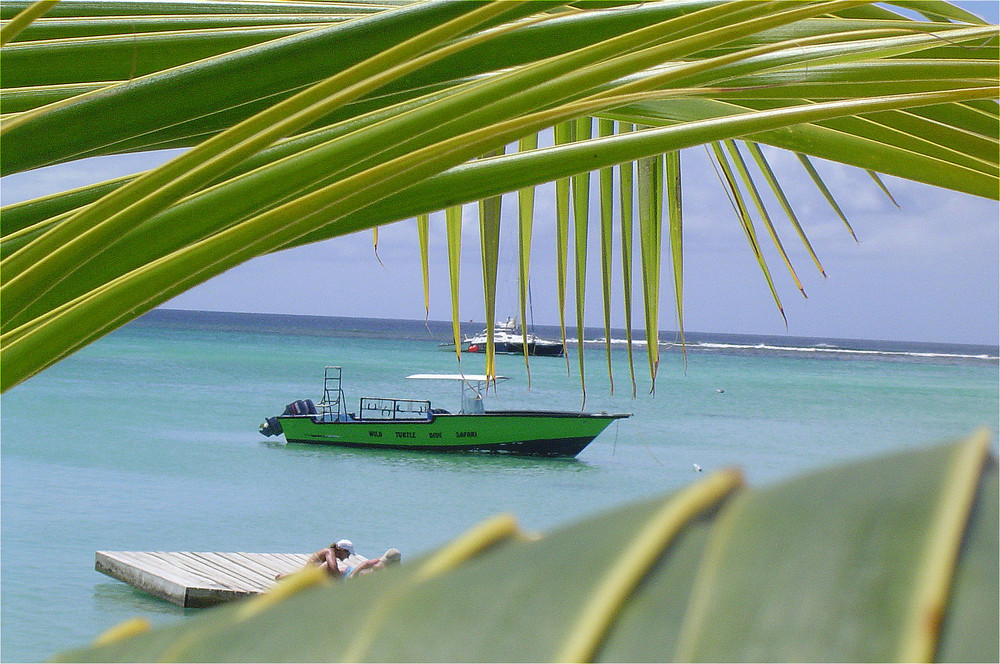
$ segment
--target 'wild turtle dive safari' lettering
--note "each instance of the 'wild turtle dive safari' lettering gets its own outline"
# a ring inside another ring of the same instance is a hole
[[[460,431],[456,433],[456,437],[462,438],[465,437],[477,437],[477,431]]]

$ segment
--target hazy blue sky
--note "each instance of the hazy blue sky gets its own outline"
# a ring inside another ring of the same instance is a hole
[[[901,207],[892,205],[864,171],[817,160],[817,166],[858,234],[857,244],[790,154],[770,150],[769,157],[828,275],[824,281],[774,204],[770,208],[809,298],[802,299],[768,239],[761,237],[788,320],[788,335],[997,344],[1000,313],[1000,208],[996,202],[892,178],[884,179]],[[379,230],[379,251],[384,267],[374,258],[371,231],[256,259],[171,300],[166,306],[175,308],[372,317],[423,318],[424,310],[415,225],[411,219]],[[684,152],[685,298],[686,329],[697,331],[784,334],[787,330],[703,149]],[[149,167],[164,158],[160,155],[95,159],[3,178],[2,197],[6,204]],[[535,323],[557,323],[550,185],[539,189],[532,261],[532,285]],[[463,249],[461,319],[483,321],[478,229],[475,207],[466,209]],[[505,198],[497,308],[498,319],[517,311],[515,199]],[[432,215],[430,319],[451,319],[442,215]],[[588,265],[587,325],[602,326],[599,258],[594,252]],[[659,327],[673,330],[675,321],[669,261],[665,261]],[[958,2],[996,24],[998,2]],[[623,324],[620,286],[613,295],[613,324]],[[635,327],[641,327],[641,297],[635,297]],[[567,322],[575,319],[572,295],[567,306]]]

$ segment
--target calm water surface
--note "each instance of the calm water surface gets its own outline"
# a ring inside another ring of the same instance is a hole
[[[409,373],[455,373],[455,354],[438,350],[446,329],[410,322],[161,314],[125,327],[5,394],[2,399],[2,558],[0,659],[32,662],[83,644],[124,619],[142,615],[157,623],[181,620],[193,613],[149,596],[93,571],[95,550],[181,550],[309,552],[339,537],[351,537],[361,554],[376,555],[393,545],[406,557],[429,551],[497,512],[512,511],[526,529],[542,530],[642,497],[673,490],[698,479],[693,463],[708,471],[731,464],[743,467],[751,484],[768,484],[817,467],[965,435],[979,425],[999,429],[997,348],[746,338],[718,335],[696,336],[685,367],[679,352],[665,348],[655,395],[650,397],[645,354],[635,355],[640,397],[632,399],[626,352],[613,352],[615,395],[610,395],[602,345],[586,344],[587,409],[630,412],[635,416],[611,426],[573,461],[468,454],[448,455],[293,446],[259,436],[256,425],[296,398],[320,398],[324,365],[342,365],[349,404],[366,395],[429,398],[435,405],[457,411],[460,397],[455,385],[404,380]],[[582,400],[575,350],[571,350],[571,378],[564,359],[534,358],[529,392],[523,358],[499,356],[499,372],[509,377],[487,408],[580,409]],[[465,372],[482,373],[482,357],[465,356]]]

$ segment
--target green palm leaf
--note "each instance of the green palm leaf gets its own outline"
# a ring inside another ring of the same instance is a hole
[[[576,286],[576,303],[577,345],[582,397],[581,411],[584,407],[586,402],[584,356],[585,323],[584,315],[588,249],[590,189],[590,173],[572,177],[573,218],[575,257],[574,264],[574,271]],[[574,139],[580,141],[589,140],[592,136],[592,120],[588,117],[578,119],[574,124]]]
[[[498,260],[500,240],[500,219],[501,197],[492,197],[479,202],[479,212],[485,312],[487,324],[486,359],[486,376],[495,378],[496,374],[494,359],[494,330]],[[486,156],[494,156],[500,153],[492,153]]]
[[[518,239],[519,269],[519,306],[522,336],[526,341],[528,336],[527,307],[530,296],[530,253],[533,225],[535,194],[535,187],[527,187],[518,191],[518,224],[519,228]],[[519,151],[527,151],[538,149],[538,137],[535,133],[521,139],[519,143]],[[529,360],[529,347],[526,343],[521,345],[524,355],[528,389],[530,389],[531,379]]]
[[[634,364],[632,329],[632,305],[633,233],[634,221],[633,200],[634,168],[632,162],[618,165],[619,170],[621,223],[620,227],[623,304],[630,377],[633,399],[637,393],[637,388]],[[634,126],[628,123],[618,123],[620,133],[627,133],[634,130]]]
[[[0,152],[4,174],[88,156],[168,146],[197,146],[181,157],[152,172],[6,208],[1,216],[2,384],[5,389],[169,297],[255,256],[557,181],[557,285],[562,334],[568,240],[568,178],[582,184],[587,173],[688,147],[740,138],[986,196],[997,196],[997,31],[939,2],[919,7],[936,22],[919,22],[850,1],[623,5],[597,11],[548,3],[233,4],[219,3],[106,5],[66,1],[7,42]],[[132,38],[136,44],[161,44],[165,61],[122,77],[85,49],[115,49]],[[639,123],[652,129],[566,142],[562,128],[588,115]],[[555,125],[555,146],[481,160],[476,157]],[[575,248],[578,284],[585,275],[585,225],[577,223]],[[577,289],[577,321],[582,325],[583,291]],[[3,9],[9,16],[26,5],[14,2]],[[61,51],[77,55],[58,62]]]
[[[724,144],[745,188],[752,200],[759,216],[794,281],[799,291],[805,296],[804,288],[778,235],[773,222],[768,212],[761,196],[739,149],[735,142],[725,140]]]
[[[752,254],[757,262],[766,281],[779,312],[787,328],[787,319],[770,271],[763,253],[749,209],[738,186],[733,168],[721,145],[717,143],[712,146],[719,176],[725,186],[735,213],[746,238]]]
[[[681,167],[680,152],[672,151],[665,156],[666,198],[668,209],[669,242],[673,273],[674,291],[676,306],[678,330],[683,350],[686,348],[684,340],[683,295],[683,224],[681,182]]]
[[[418,240],[420,248],[420,259],[422,275],[425,312],[425,322],[429,319],[430,303],[429,270],[429,215],[424,214],[417,217],[417,228]]]
[[[566,281],[570,209],[569,201],[570,197],[570,181],[566,177],[555,180],[555,193],[556,199],[555,220],[556,242],[555,251],[557,287],[557,309],[562,343],[567,364],[567,375],[570,368],[566,347],[567,343],[565,317]],[[556,145],[565,145],[573,140],[573,126],[568,123],[560,123],[553,128],[553,137]]]
[[[606,358],[610,387],[610,392],[614,394],[614,382],[612,372],[611,318],[612,312],[611,308],[613,227],[614,193],[613,189],[614,171],[612,167],[607,167],[600,170],[599,175],[600,228],[601,268]],[[614,134],[614,121],[602,119],[598,123],[598,136],[610,136]]]
[[[648,360],[651,379],[651,393],[655,392],[655,381],[659,360],[659,338],[658,313],[661,255],[661,224],[663,205],[664,168],[662,155],[640,159],[637,164],[637,178],[639,234],[642,274],[642,285]]]

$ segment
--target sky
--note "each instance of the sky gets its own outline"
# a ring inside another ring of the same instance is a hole
[[[821,160],[813,160],[858,235],[856,242],[791,154],[769,149],[768,157],[827,273],[821,276],[775,203],[768,204],[808,298],[802,298],[761,226],[758,231],[788,322],[782,318],[704,149],[696,148],[682,153],[684,216],[684,324],[688,331],[996,344],[1000,335],[1000,207],[997,202],[890,177],[883,178],[899,207],[888,200],[865,171]],[[377,259],[370,231],[254,259],[163,304],[169,308],[270,313],[422,319],[425,314],[415,221],[408,220],[380,228]],[[0,192],[4,205],[147,168],[172,155],[165,153],[92,159],[2,178]],[[538,188],[531,276],[534,323],[557,324],[552,185]],[[502,320],[518,311],[517,280],[516,200],[509,196],[504,199],[496,317]],[[476,206],[465,207],[460,319],[484,321]],[[431,215],[430,320],[450,320],[451,313],[443,214]],[[593,251],[588,266],[586,325],[603,326],[599,256]],[[669,260],[664,256],[660,329],[677,329]],[[961,2],[964,6],[996,24],[998,2]],[[612,292],[612,325],[624,326],[621,287]],[[633,327],[641,328],[641,296],[635,295]],[[576,307],[571,293],[566,306],[567,324],[574,325]],[[596,249],[596,208],[593,204],[590,245]],[[620,284],[620,267],[612,279]],[[615,263],[620,260],[615,236]]]

